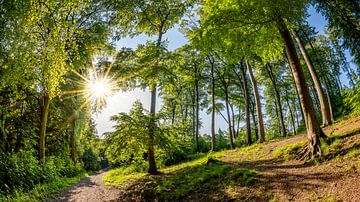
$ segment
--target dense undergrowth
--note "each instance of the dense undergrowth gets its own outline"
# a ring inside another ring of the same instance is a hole
[[[20,151],[20,152],[8,155],[4,154],[0,154],[0,201],[36,201],[44,199],[63,190],[70,185],[74,183],[84,176],[86,172],[83,165],[79,163],[76,164],[72,162],[70,158],[49,157],[43,164],[39,162],[30,151]]]

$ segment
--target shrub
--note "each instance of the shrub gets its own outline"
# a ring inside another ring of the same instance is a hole
[[[78,175],[83,172],[82,168],[80,164],[75,164],[68,158],[52,157],[48,157],[46,163],[41,163],[35,158],[34,152],[28,151],[22,151],[12,154],[1,154],[0,157],[0,194],[6,195],[14,193],[16,191],[26,192],[34,188],[37,184],[51,182],[59,177],[73,177]]]

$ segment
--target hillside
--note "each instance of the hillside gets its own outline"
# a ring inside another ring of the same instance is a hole
[[[277,140],[238,149],[213,153],[199,159],[162,169],[160,174],[156,176],[150,176],[143,173],[133,173],[129,170],[119,169],[109,171],[104,178],[105,184],[115,186],[118,190],[112,188],[101,192],[96,192],[97,186],[89,184],[91,177],[80,182],[61,195],[59,199],[65,201],[69,199],[75,200],[84,199],[87,193],[97,193],[95,198],[108,200],[110,195],[112,200],[129,201],[187,201],[359,201],[358,188],[360,184],[360,116],[339,122],[323,129],[329,137],[329,147],[322,143],[323,156],[321,160],[309,162],[300,161],[295,159],[305,142],[305,135],[300,135],[281,140]],[[106,192],[106,196],[100,196]]]

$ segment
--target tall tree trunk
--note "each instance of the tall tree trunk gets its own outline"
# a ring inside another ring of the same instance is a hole
[[[325,73],[324,77],[325,87],[328,105],[330,117],[331,123],[335,121],[333,114],[331,99],[330,95],[329,94],[332,89],[330,83],[329,83],[327,78],[328,78],[327,74]],[[323,64],[320,60],[316,51],[316,50],[313,45],[310,39],[306,33],[304,32],[306,31],[301,30],[306,38],[310,46],[313,51],[315,56],[315,60],[318,64],[320,68],[325,69],[323,66]]]
[[[292,72],[296,86],[298,90],[301,105],[303,110],[307,132],[308,146],[308,153],[310,157],[321,156],[320,141],[320,137],[324,135],[324,134],[319,124],[316,119],[316,115],[308,88],[306,83],[305,76],[300,63],[299,59],[297,55],[295,46],[293,42],[289,31],[283,19],[279,17],[277,20],[277,27],[284,42],[286,52]]]
[[[236,124],[235,121],[235,117],[234,108],[233,104],[230,104],[231,113],[232,119],[232,127],[233,133],[232,131],[233,137],[234,140],[236,138],[236,134],[235,125]]]
[[[250,105],[251,103],[250,111],[254,128],[255,141],[256,143],[259,139],[258,132],[258,128],[256,120],[255,109],[255,104],[251,96],[250,97]]]
[[[331,101],[331,99],[328,91],[326,89],[326,94],[328,103],[330,116],[331,120],[331,122],[334,122],[335,121],[334,117],[333,112]]]
[[[240,66],[240,67],[242,79],[243,85],[243,91],[245,103],[245,107],[246,125],[246,140],[248,145],[251,145],[252,143],[251,134],[250,117],[250,108],[249,97],[247,81],[246,76],[246,70],[243,66],[242,62]]]
[[[212,105],[211,122],[211,134],[212,140],[211,151],[216,151],[216,141],[215,124],[215,115],[216,109],[215,96],[215,82],[214,67],[215,63],[213,58],[210,58],[210,56],[208,56],[208,59],[210,63],[211,69],[211,84],[212,82],[211,89],[211,97],[212,95],[211,99]]]
[[[269,63],[268,65],[267,63],[266,68],[267,69],[270,79],[271,80],[274,87],[275,93],[275,100],[278,110],[280,122],[281,132],[282,137],[286,137],[286,127],[284,121],[283,112],[280,95],[279,88],[278,88],[276,80],[273,73],[272,68]]]
[[[71,158],[74,163],[76,163],[76,116],[75,114],[72,120],[72,131],[70,139],[71,154]]]
[[[289,99],[287,95],[285,99],[288,106],[291,120],[292,124],[293,131],[293,135],[296,135],[296,131],[295,122],[294,118],[293,111],[289,102]]]
[[[330,114],[329,111],[329,107],[320,81],[311,59],[304,45],[297,32],[293,30],[293,34],[294,36],[296,41],[300,48],[300,50],[306,63],[312,79],[313,80],[315,89],[316,89],[317,95],[319,101],[322,117],[322,121],[324,126],[331,124]]]
[[[258,135],[260,142],[264,142],[265,140],[265,133],[263,121],[261,106],[260,98],[258,90],[257,83],[253,74],[251,65],[247,62],[246,63],[249,73],[253,89],[255,98],[256,109],[258,124]]]
[[[172,107],[172,113],[171,124],[174,125],[175,121],[176,107],[176,105],[175,100],[173,100],[171,101],[173,106]]]
[[[199,97],[199,80],[198,78],[199,74],[197,66],[195,64],[195,90],[196,96],[195,94],[196,110],[196,119],[195,134],[196,150],[198,153],[199,149],[199,139],[199,110],[200,106]]]
[[[45,162],[45,143],[46,129],[47,125],[48,115],[50,100],[48,93],[45,92],[42,97],[41,104],[40,126],[39,131],[39,159],[41,162]]]
[[[235,148],[233,138],[232,124],[230,112],[229,104],[228,87],[225,87],[225,93],[224,91],[225,95],[225,101],[227,114],[228,124],[228,128],[230,139],[230,143],[231,149],[234,149]],[[225,85],[227,85],[226,83]]]
[[[153,174],[157,174],[157,169],[155,159],[154,143],[155,133],[155,129],[156,125],[155,121],[156,103],[156,94],[157,96],[156,89],[156,84],[152,84],[154,85],[150,87],[151,93],[150,114],[149,134],[148,145],[148,158],[149,166],[148,173]],[[159,30],[158,31],[158,38],[156,46],[159,50],[161,45],[162,40],[163,30],[163,26],[160,26]],[[157,67],[159,67],[160,59],[160,52],[158,49],[157,58]]]

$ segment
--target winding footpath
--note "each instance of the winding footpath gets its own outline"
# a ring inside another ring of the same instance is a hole
[[[83,179],[63,192],[56,198],[48,200],[51,202],[93,202],[114,201],[118,201],[121,195],[121,191],[114,188],[109,187],[105,186],[102,179],[106,173],[106,171],[96,174],[92,175]]]

